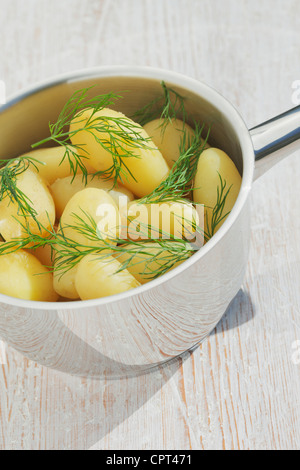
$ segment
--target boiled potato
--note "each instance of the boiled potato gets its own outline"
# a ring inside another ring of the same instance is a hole
[[[178,119],[173,119],[165,124],[162,119],[155,119],[145,125],[144,126],[145,131],[151,138],[160,151],[170,167],[174,166],[174,162],[178,160],[180,153],[181,143],[185,132],[186,134],[186,142],[185,149],[187,149],[194,135],[193,129],[186,123]],[[209,147],[208,143],[205,147]]]
[[[43,265],[47,267],[51,267],[52,266],[54,261],[53,259],[53,255],[51,247],[51,245],[45,245],[37,248],[31,248],[29,252],[33,254]]]
[[[128,252],[121,252],[115,251],[114,256],[119,262],[123,263],[130,262],[126,268],[142,285],[148,282],[152,279],[152,274],[163,269],[171,260],[174,255],[166,250],[162,252],[162,249],[159,243],[145,242],[145,249],[141,250],[141,247],[133,246],[128,246]],[[180,265],[184,260],[175,263],[173,267],[168,270],[169,271]],[[178,246],[179,249],[182,245],[174,241],[174,247]],[[125,248],[126,248],[126,245],[121,245]]]
[[[122,176],[122,184],[137,196],[142,197],[153,191],[167,176],[169,172],[169,168],[162,155],[143,128],[128,118],[124,114],[106,108],[93,114],[93,110],[89,109],[82,112],[79,116],[75,117],[70,126],[70,137],[73,144],[82,146],[81,154],[89,157],[89,163],[96,170],[104,171],[112,167],[113,163],[113,158],[109,149],[116,145],[116,150],[121,158],[123,157],[123,170],[127,174]],[[88,125],[102,125],[105,129],[101,132],[95,129],[90,131],[84,130],[80,130],[90,118]],[[138,148],[138,142],[135,146],[136,134],[148,140],[146,144],[146,148]],[[129,133],[127,128],[122,125],[122,120],[134,127],[134,132]],[[113,120],[104,120],[105,117],[119,120],[119,126]],[[120,142],[116,143],[116,133],[122,134],[119,137]],[[134,152],[134,156],[126,156],[126,151]],[[131,142],[128,143],[128,134],[131,138]],[[98,118],[103,118],[101,122]]]
[[[98,236],[99,243],[101,243],[100,236],[105,240],[116,238],[118,236],[119,218],[119,211],[117,206],[113,199],[106,191],[95,188],[87,188],[76,193],[68,202],[63,213],[60,221],[60,225],[63,230],[66,237],[82,245],[94,245],[96,240],[90,240],[85,233],[79,233],[72,228],[67,226],[79,224],[74,216],[75,214],[84,220],[84,221],[89,223],[86,214],[87,214],[96,222],[99,238]]]
[[[77,291],[82,300],[94,299],[108,296],[124,292],[139,286],[141,284],[126,269],[117,273],[121,266],[120,262],[116,259],[112,257],[102,258],[104,259],[99,258],[99,255],[87,255],[80,261],[75,278],[75,283]]]
[[[194,189],[193,193],[195,202],[205,205],[205,213],[206,231],[209,232],[211,227],[213,209],[217,203],[218,189],[220,186],[220,175],[226,184],[225,192],[230,188],[222,213],[225,215],[232,209],[238,196],[241,184],[241,177],[235,165],[228,155],[222,150],[215,148],[209,148],[202,153],[199,159],[194,184]],[[216,227],[215,231],[218,230],[225,220],[224,218]]]
[[[119,211],[112,197],[104,190],[93,188],[87,188],[76,193],[68,202],[61,218],[59,230],[63,230],[65,237],[81,245],[89,246],[97,244],[102,245],[110,238],[118,236],[119,216]],[[77,265],[68,271],[64,273],[57,269],[57,258],[54,263],[54,287],[56,291],[60,296],[76,300],[79,296],[75,284],[75,278],[77,271]],[[69,225],[77,225],[78,223],[74,217],[74,214],[82,218],[85,222],[89,222],[85,214],[86,212],[96,223],[99,230],[99,238],[96,232],[97,239],[89,239],[85,233],[79,233],[74,229],[69,227]],[[111,245],[115,244],[114,240],[110,240]],[[103,240],[99,239],[101,235]]]
[[[137,200],[129,204],[127,214],[121,213],[122,227],[126,226],[126,216],[128,227],[128,238],[133,240],[152,239],[168,239],[172,236],[180,239],[185,238],[191,241],[195,238],[196,228],[201,222],[198,214],[191,202],[183,200],[179,202],[166,202],[150,204],[139,204]]]
[[[27,300],[54,302],[59,298],[53,288],[53,276],[41,263],[36,257],[23,250],[20,250],[16,252],[0,256],[0,291],[1,293],[9,296]]]
[[[75,279],[77,271],[78,265],[76,265],[69,270],[65,272],[63,272],[54,268],[53,277],[53,284],[55,292],[60,296],[71,300],[75,300],[79,299],[79,295],[76,288],[75,283]]]
[[[54,263],[54,253],[53,246],[49,243],[50,244],[46,244],[43,246],[39,246],[37,247],[33,245],[33,246],[26,250],[27,251],[32,254],[45,266],[51,269]],[[56,224],[53,228],[57,233],[58,227]],[[51,240],[53,237],[48,235],[47,239]]]
[[[78,175],[74,178],[70,176],[61,179],[57,179],[51,186],[51,191],[55,204],[57,217],[60,218],[68,202],[74,194],[86,188],[95,188],[102,189],[109,192],[110,196],[114,199],[115,203],[119,206],[119,198],[123,195],[128,203],[134,199],[133,194],[127,189],[119,184],[113,187],[114,183],[113,180],[108,180],[98,177],[88,176],[86,185],[84,180],[83,182],[82,176]]]
[[[36,219],[45,229],[40,229],[37,223],[32,216],[28,215],[25,219],[19,208],[18,204],[14,201],[12,202],[8,196],[4,197],[0,202],[0,232],[4,240],[7,241],[17,237],[23,238],[27,236],[21,226],[27,222],[32,233],[47,237],[47,231],[55,221],[55,208],[53,199],[45,183],[36,171],[29,169],[21,173],[16,176],[16,185],[19,191],[23,192],[28,199],[27,201],[36,213]]]
[[[63,178],[71,175],[71,171],[69,162],[67,157],[64,159],[65,150],[65,146],[57,146],[59,147],[36,149],[25,154],[21,156],[24,157],[29,156],[35,158],[39,162],[30,163],[31,169],[37,168],[39,174],[47,183],[51,185],[55,180],[59,178]],[[82,161],[88,172],[93,172],[93,170],[88,163],[88,159],[82,157]],[[77,173],[83,173],[79,168]]]

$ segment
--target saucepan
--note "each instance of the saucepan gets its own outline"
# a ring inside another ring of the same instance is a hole
[[[300,106],[249,131],[236,109],[220,94],[205,84],[174,72],[145,67],[108,66],[69,74],[42,83],[12,97],[0,110],[0,158],[14,157],[28,151],[32,143],[48,136],[48,122],[55,122],[62,107],[75,91],[93,85],[97,85],[95,93],[119,92],[126,91],[120,105],[123,112],[129,115],[149,102],[161,92],[161,80],[186,97],[186,109],[194,119],[211,126],[210,144],[224,150],[233,160],[242,176],[242,184],[238,198],[232,211],[223,225],[207,244],[182,264],[161,277],[128,292],[97,300],[51,303],[27,301],[0,295],[0,338],[27,357],[41,364],[70,374],[93,377],[117,377],[146,372],[192,348],[203,340],[214,328],[239,290],[246,270],[250,238],[250,212],[249,197],[253,181],[284,157],[299,148],[300,126]]]

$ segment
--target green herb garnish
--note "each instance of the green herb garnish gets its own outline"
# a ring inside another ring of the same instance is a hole
[[[135,178],[126,164],[126,158],[131,157],[139,158],[137,150],[142,149],[149,148],[149,139],[144,138],[140,132],[141,129],[139,125],[126,117],[97,116],[98,112],[115,104],[115,102],[122,96],[112,93],[96,96],[92,98],[88,98],[88,94],[91,88],[85,88],[74,93],[68,101],[61,112],[56,123],[49,124],[50,136],[32,145],[32,149],[49,142],[53,142],[66,148],[62,161],[66,159],[69,161],[71,174],[75,177],[79,169],[81,170],[85,183],[87,183],[88,170],[85,165],[85,160],[88,160],[88,153],[84,144],[77,144],[71,143],[73,137],[77,134],[83,131],[90,133],[98,144],[112,155],[112,163],[110,167],[100,171],[93,173],[94,177],[99,176],[106,179],[114,179],[114,185],[119,180],[123,181],[130,175],[134,180]],[[72,122],[76,117],[76,122],[80,124],[80,119],[86,109],[91,110],[91,114],[88,119],[82,119],[82,125],[77,129],[73,131],[68,130]]]
[[[31,156],[24,156],[16,159],[4,159],[0,160],[0,202],[7,198],[9,203],[16,203],[18,208],[18,213],[25,217],[31,216],[36,222],[39,225],[37,218],[37,212],[32,206],[32,202],[28,196],[18,187],[17,181],[19,176],[32,166],[37,170],[39,170],[37,164],[44,164]]]
[[[141,253],[146,256],[149,256],[149,260],[146,264],[145,273],[148,279],[154,279],[160,276],[170,269],[177,263],[189,258],[195,249],[192,245],[185,240],[176,238],[170,234],[168,239],[157,239],[142,241],[125,240],[117,237],[113,237],[109,239],[102,237],[98,230],[95,220],[87,213],[82,210],[82,215],[73,214],[74,220],[74,224],[68,224],[63,227],[59,226],[57,232],[52,225],[49,229],[42,227],[49,238],[45,238],[39,234],[33,233],[29,225],[26,221],[22,222],[18,221],[27,235],[22,238],[17,238],[0,245],[0,255],[9,254],[28,247],[28,244],[34,244],[33,250],[39,247],[50,246],[55,257],[55,267],[47,267],[52,270],[63,275],[74,267],[86,256],[91,254],[97,255],[101,260],[111,256],[111,251],[113,251],[116,258],[123,253],[130,254],[130,258],[121,264],[121,267],[118,272],[127,268],[130,263],[135,264],[134,259],[137,254]],[[84,235],[91,244],[79,243],[66,235],[67,229],[71,229],[80,235]],[[158,250],[156,255],[148,251],[149,243],[155,243],[159,245]],[[156,258],[160,260],[155,268],[153,262]],[[151,262],[152,270],[149,266]],[[144,274],[143,270],[140,274]]]
[[[163,93],[159,96],[155,98],[148,104],[133,114],[132,119],[134,120],[143,126],[154,119],[159,118],[162,120],[161,127],[163,132],[166,125],[174,119],[179,118],[185,122],[187,116],[184,103],[185,98],[173,89],[167,86],[163,80],[161,83]]]
[[[212,215],[210,225],[208,219],[208,215],[206,212],[206,223],[205,240],[207,241],[215,234],[217,226],[229,215],[230,211],[224,214],[225,205],[227,198],[232,186],[228,187],[227,186],[226,180],[223,179],[219,173],[218,174],[220,181],[220,185],[218,185],[217,190],[217,201],[214,207],[208,209],[212,209]]]

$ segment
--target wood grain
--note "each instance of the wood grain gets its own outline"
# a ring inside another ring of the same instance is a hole
[[[74,377],[47,369],[26,359],[8,346],[6,352],[7,364],[0,365],[0,449],[296,449],[300,447],[300,365],[293,361],[293,343],[300,338],[300,227],[299,210],[300,151],[267,173],[254,184],[252,199],[252,248],[244,285],[215,331],[203,345],[155,373],[126,380],[94,381]],[[235,105],[250,127],[292,106],[292,82],[300,78],[299,61],[300,51],[299,28],[300,8],[298,0],[222,0],[51,0],[0,0],[0,79],[5,81],[8,94],[55,74],[95,65],[124,64],[157,66],[177,71],[205,81],[217,89]]]

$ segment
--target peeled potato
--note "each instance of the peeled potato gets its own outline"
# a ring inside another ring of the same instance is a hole
[[[80,145],[82,149],[81,154],[89,157],[89,162],[91,166],[97,170],[105,171],[112,167],[113,163],[113,156],[109,150],[115,143],[117,152],[122,159],[123,155],[123,170],[127,176],[122,176],[122,184],[139,197],[145,196],[154,190],[167,176],[169,172],[169,168],[162,155],[143,128],[138,124],[134,122],[121,113],[106,108],[93,114],[93,110],[87,109],[78,116],[74,118],[70,126],[71,140],[74,145]],[[104,130],[100,132],[94,129],[89,131],[85,130],[80,130],[86,123],[90,118],[89,126],[103,126]],[[142,142],[144,148],[139,148],[138,135],[149,140],[145,143]],[[111,120],[104,120],[105,117],[119,120],[119,126]],[[133,127],[134,131],[128,132],[128,122]],[[119,138],[119,143],[116,143],[116,133],[120,133]],[[132,152],[134,156],[126,156],[126,151]],[[127,123],[127,126],[123,127],[120,120]],[[132,138],[128,141],[128,136]],[[103,118],[101,122],[99,118]]]
[[[188,147],[189,142],[193,138],[194,132],[192,128],[181,120],[175,119],[166,123],[160,119],[155,119],[145,125],[144,128],[147,133],[161,152],[170,167],[172,167],[179,157],[180,153],[181,143],[185,132],[186,134],[186,150]]]
[[[36,213],[36,219],[45,229],[49,229],[55,221],[55,208],[53,199],[45,183],[36,171],[29,169],[16,176],[16,187],[27,196],[27,201]],[[7,195],[0,202],[0,232],[4,240],[8,241],[14,238],[27,236],[21,226],[27,222],[32,233],[43,236],[47,236],[47,231],[39,228],[37,223],[32,216],[28,215],[25,219],[19,209],[18,205],[14,200],[13,203]]]
[[[85,233],[80,233],[69,226],[79,225],[75,215],[76,215],[83,219],[85,222],[89,223],[89,221],[86,214],[95,221],[98,231],[98,240],[101,244],[101,239],[106,240],[116,238],[118,235],[119,219],[119,211],[117,206],[112,197],[104,190],[93,188],[87,188],[78,192],[69,200],[61,217],[60,224],[64,231],[65,236],[80,244],[87,245],[95,245],[95,240],[89,240]]]
[[[65,151],[65,146],[58,146],[58,147],[38,149],[29,152],[24,154],[23,156],[27,156],[34,157],[38,162],[31,163],[31,167],[34,168],[36,167],[40,176],[50,185],[57,179],[66,177],[71,174],[70,163],[69,165],[68,157],[64,159]],[[87,159],[83,158],[82,161],[88,172],[92,172],[93,171],[89,165]],[[82,173],[80,169],[77,173]]]
[[[60,296],[68,299],[75,300],[79,299],[79,295],[76,288],[75,283],[75,279],[77,271],[78,265],[76,265],[65,273],[60,270],[54,269],[53,276],[53,284],[55,292]]]
[[[74,178],[70,176],[60,179],[58,179],[52,184],[51,189],[52,194],[55,204],[57,217],[60,218],[68,202],[74,194],[86,188],[95,188],[102,189],[108,192],[118,206],[119,204],[119,199],[121,196],[125,197],[127,202],[131,202],[134,198],[133,194],[127,189],[119,184],[114,187],[114,180],[108,180],[90,175],[87,179],[87,185],[80,175],[78,175]]]
[[[128,237],[133,240],[150,239],[168,239],[172,236],[180,239],[184,238],[191,241],[195,238],[196,232],[196,226],[200,225],[199,215],[193,205],[188,201],[180,202],[165,202],[153,204],[138,204],[137,200],[129,204],[127,213]],[[122,214],[122,227],[126,226],[126,214]]]
[[[128,247],[128,252],[119,252],[115,251],[114,255],[117,260],[122,263],[130,262],[126,268],[142,285],[150,281],[153,277],[153,273],[160,271],[170,262],[173,256],[176,256],[171,252],[166,251],[168,250],[163,251],[159,243],[145,242],[145,249],[141,251],[140,247],[132,246]],[[174,263],[174,266],[166,271],[167,272],[180,265],[184,260]],[[183,246],[182,245],[174,241],[174,248]],[[123,244],[123,248],[127,247]]]
[[[9,296],[27,300],[54,302],[59,298],[53,288],[53,276],[40,262],[35,256],[23,250],[20,250],[16,252],[0,256],[0,291],[1,293]]]
[[[195,202],[205,205],[205,213],[206,231],[211,225],[213,210],[217,202],[218,192],[218,188],[220,188],[220,175],[226,184],[225,192],[230,188],[222,213],[224,215],[231,211],[238,196],[241,184],[241,177],[235,165],[228,155],[222,150],[215,148],[210,148],[202,152],[199,160],[194,185],[194,189],[193,193]],[[215,231],[218,230],[225,220],[224,218],[216,227]]]
[[[25,250],[27,251],[35,256],[45,267],[52,268],[52,267],[54,263],[54,252],[52,248],[54,246],[49,243],[42,246],[37,247],[33,245],[33,246]],[[58,227],[55,224],[54,229],[56,233],[58,228]],[[51,240],[53,237],[48,235],[47,239]]]
[[[28,252],[31,252],[43,265],[47,267],[51,267],[53,264],[53,259],[51,247],[50,245],[46,245],[33,249],[32,249]]]
[[[140,284],[126,269],[117,273],[121,266],[120,262],[116,258],[110,257],[103,259],[99,259],[99,255],[87,255],[80,261],[75,278],[75,283],[77,291],[82,300],[94,299],[108,296],[124,292],[139,286]]]
[[[112,197],[104,190],[93,188],[87,188],[76,193],[69,201],[66,206],[60,221],[61,226],[59,230],[63,229],[64,235],[71,240],[81,245],[88,246],[97,244],[102,245],[110,238],[118,237],[119,215],[119,211]],[[79,296],[75,284],[75,278],[77,271],[77,265],[70,270],[64,273],[56,269],[57,265],[57,257],[54,263],[54,287],[56,291],[60,296],[76,300]],[[70,228],[69,225],[79,225],[74,215],[79,215],[85,222],[90,223],[86,215],[87,213],[95,222],[99,231],[97,235],[95,231],[96,238],[90,240],[84,232],[78,233],[74,228]],[[115,245],[114,241],[110,239],[109,244]]]

